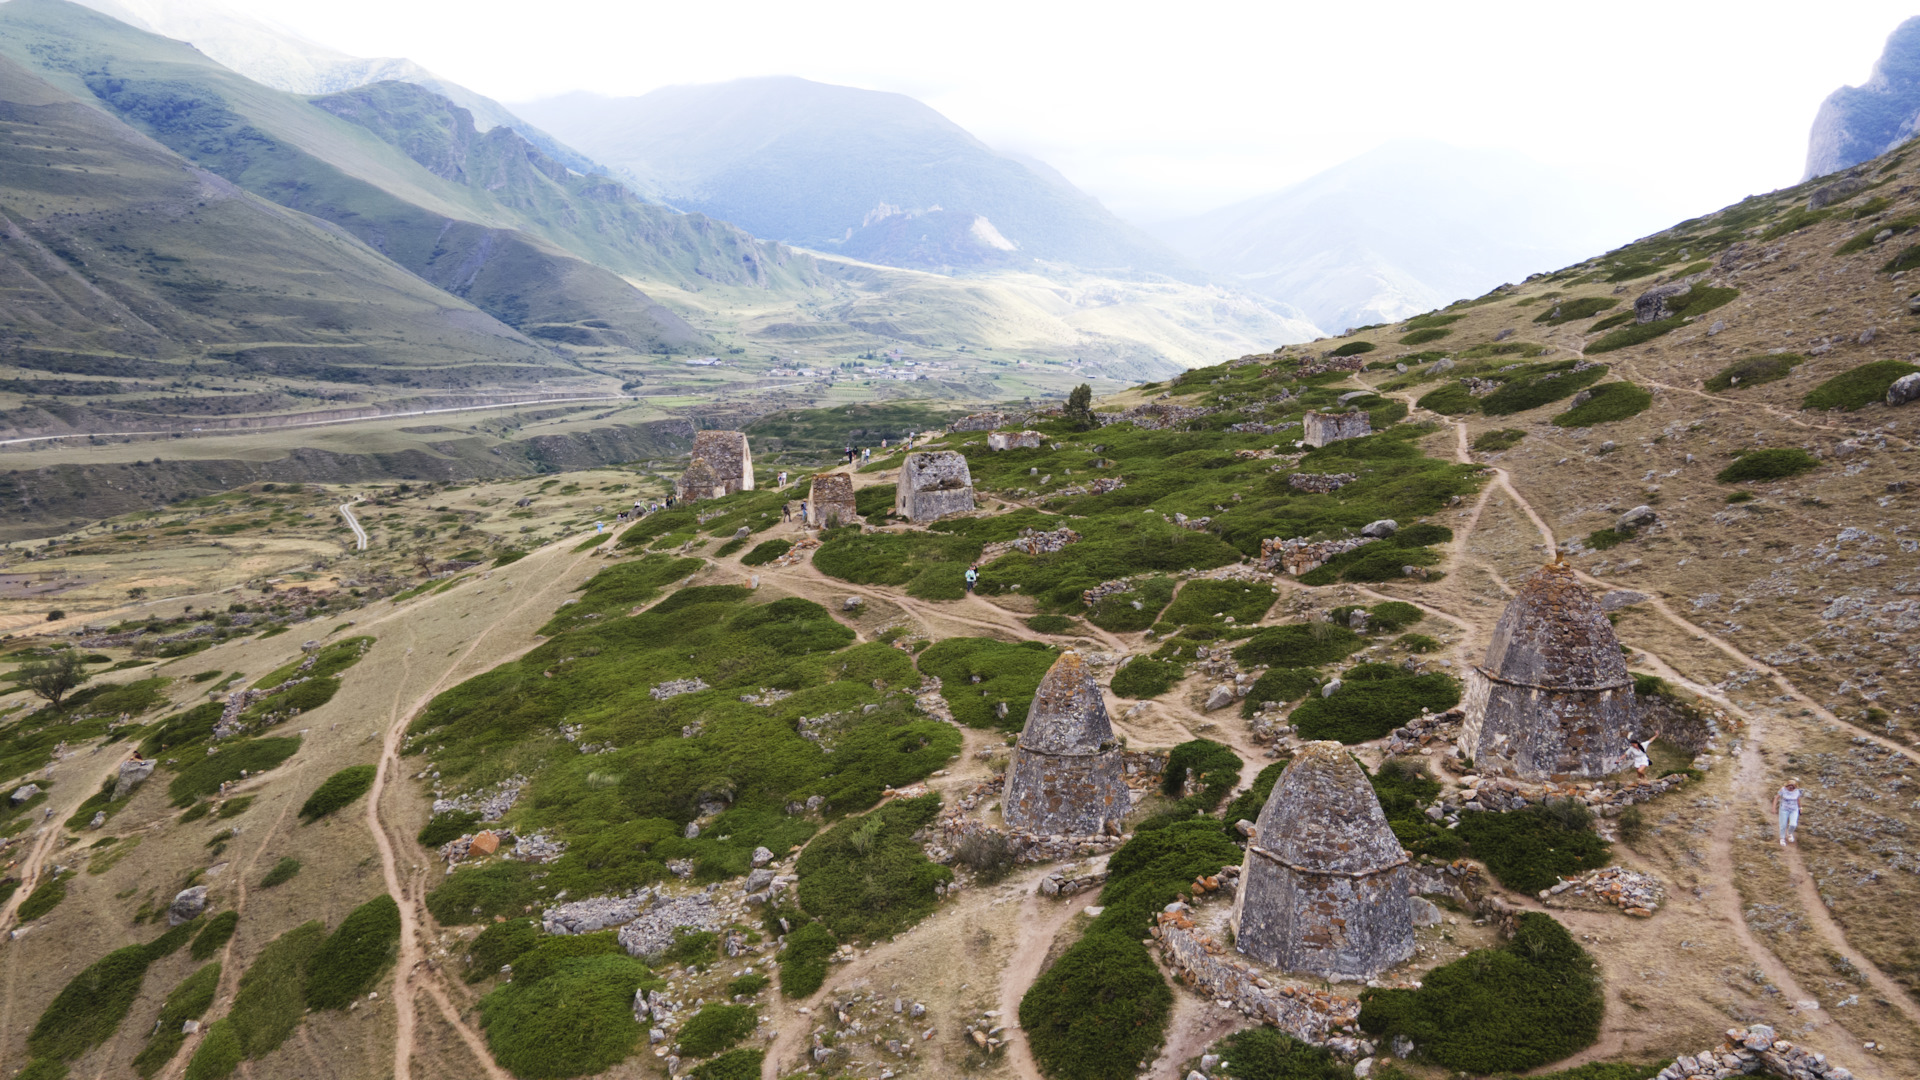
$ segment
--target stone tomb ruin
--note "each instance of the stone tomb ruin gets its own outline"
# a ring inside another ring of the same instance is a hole
[[[1245,955],[1286,971],[1312,974],[1331,980],[1363,981],[1412,956],[1415,947],[1406,853],[1390,827],[1366,773],[1341,743],[1323,741],[1304,744],[1284,771],[1261,812],[1246,855],[1232,919],[1236,948]]]
[[[988,434],[988,448],[992,451],[1002,451],[1016,449],[1037,449],[1042,445],[1043,437],[1039,431],[1025,430],[1016,432],[996,431]]]
[[[747,437],[740,431],[701,431],[696,433],[689,466],[675,485],[675,496],[680,503],[720,497],[754,489],[754,475]]]
[[[1304,443],[1315,448],[1323,447],[1332,442],[1368,436],[1372,433],[1369,414],[1357,411],[1341,413],[1325,413],[1309,411],[1303,417]]]
[[[834,527],[857,524],[858,518],[852,476],[843,472],[830,472],[815,475],[812,479],[805,514],[805,524],[814,527]]]
[[[1571,566],[1557,561],[1542,568],[1523,582],[1495,628],[1484,665],[1468,669],[1459,749],[1481,773],[1535,781],[1601,778],[1620,768],[1628,739],[1634,735],[1634,688],[1613,629],[1599,601],[1579,583]]]
[[[1118,746],[1100,689],[1084,656],[1068,650],[1057,659],[1039,684],[1008,770],[1002,805],[1004,820],[1009,829],[1047,835],[1088,836],[1117,832],[1130,807],[1122,750]]]
[[[907,520],[918,523],[937,520],[944,517],[971,512],[975,506],[970,472],[966,458],[954,450],[908,453],[901,468],[896,491],[896,512]]]

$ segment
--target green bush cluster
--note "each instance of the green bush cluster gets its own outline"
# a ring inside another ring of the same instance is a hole
[[[922,651],[917,660],[919,671],[942,680],[941,692],[956,721],[970,727],[1016,731],[1023,726],[1037,685],[1058,656],[1058,651],[1039,642],[1010,643],[990,638],[947,638]],[[998,717],[996,709],[1001,702],[1007,704],[1006,717]]]
[[[296,875],[300,870],[302,865],[299,859],[289,856],[284,856],[278,860],[263,879],[260,887],[264,889],[271,888],[284,883]]]
[[[237,1026],[230,1018],[223,1018],[210,1025],[200,1044],[196,1049],[184,1073],[186,1080],[218,1080],[236,1070],[245,1057]]]
[[[1195,739],[1178,745],[1171,751],[1162,778],[1162,792],[1175,801],[1169,807],[1135,825],[1135,833],[1162,829],[1202,814],[1210,814],[1217,810],[1238,783],[1243,763],[1236,753],[1225,745],[1205,739]],[[1199,789],[1190,794],[1185,794],[1190,776]]]
[[[185,1040],[184,1022],[202,1016],[213,1003],[222,969],[220,963],[210,963],[199,968],[179,984],[165,1000],[154,1029],[146,1044],[133,1060],[134,1070],[144,1078],[149,1078],[169,1064]]]
[[[1538,365],[1505,381],[1501,387],[1480,400],[1480,409],[1489,416],[1507,415],[1528,410],[1573,396],[1606,375],[1609,369],[1603,365],[1596,365],[1583,371],[1574,371],[1572,361],[1558,364]]]
[[[937,794],[893,801],[861,817],[849,818],[812,840],[798,861],[797,901],[803,909],[841,939],[892,937],[931,913],[936,903],[935,887],[953,880],[953,871],[928,859],[914,834],[935,820],[942,802]]]
[[[296,753],[302,742],[298,736],[286,737],[240,738],[221,742],[206,756],[194,755],[191,762],[180,770],[169,784],[168,793],[174,806],[187,807],[196,800],[219,792],[222,784],[275,768]]]
[[[306,1011],[305,983],[309,964],[328,936],[323,923],[313,920],[288,930],[268,944],[240,980],[234,1002],[228,1015],[243,1058],[256,1059],[277,1049],[295,1031]]]
[[[678,1035],[676,1051],[684,1057],[708,1057],[728,1049],[752,1034],[758,1023],[755,1006],[749,1005],[708,1004],[684,1023]]]
[[[1042,614],[1029,617],[1024,622],[1028,629],[1034,632],[1053,635],[1071,633],[1076,625],[1076,620],[1067,616],[1055,614]]]
[[[1632,539],[1633,535],[1631,531],[1621,531],[1612,527],[1591,532],[1585,539],[1586,546],[1595,551],[1604,551]]]
[[[1426,393],[1415,402],[1418,407],[1449,416],[1461,415],[1479,410],[1479,400],[1474,397],[1463,383],[1454,380]]]
[[[191,959],[202,962],[212,957],[232,938],[240,918],[239,911],[230,910],[221,913],[208,920],[193,939],[190,950]]]
[[[492,991],[480,1003],[481,1021],[495,1060],[519,1077],[534,1080],[580,1076],[602,1072],[630,1056],[642,1044],[645,1032],[633,1016],[633,999],[640,989],[664,989],[666,985],[641,962],[617,951],[557,959],[536,977],[524,977],[516,970],[515,978]]]
[[[1114,633],[1138,632],[1150,628],[1158,620],[1160,611],[1173,599],[1176,584],[1173,579],[1162,576],[1152,576],[1136,582],[1131,590],[1104,596],[1086,611],[1087,620],[1097,626]]]
[[[400,914],[396,903],[390,895],[383,894],[354,909],[311,958],[305,990],[307,1004],[314,1009],[342,1009],[369,990],[380,974],[394,958],[401,929]]]
[[[1587,329],[1586,333],[1598,333],[1635,322],[1637,317],[1635,311],[1629,310],[1598,320]]]
[[[1402,325],[1405,331],[1415,331],[1448,326],[1465,317],[1464,313],[1429,312],[1409,319]]]
[[[1651,393],[1627,381],[1616,381],[1593,386],[1587,400],[1554,417],[1551,422],[1556,426],[1568,428],[1588,427],[1596,424],[1626,419],[1639,413],[1651,406],[1653,398]]]
[[[1310,698],[1293,711],[1290,720],[1302,738],[1332,739],[1351,744],[1379,739],[1420,714],[1423,708],[1438,713],[1459,704],[1461,687],[1456,679],[1442,673],[1416,674],[1393,664],[1375,663],[1357,665],[1342,674],[1342,687],[1331,696]]]
[[[480,823],[480,816],[477,812],[465,811],[449,811],[433,816],[417,835],[417,842],[430,849],[437,848],[470,832]]]
[[[465,957],[464,980],[470,984],[480,982],[499,973],[502,966],[514,963],[518,957],[541,944],[542,935],[539,921],[529,918],[515,918],[489,924],[472,942]]]
[[[761,1076],[765,1053],[764,1049],[744,1047],[732,1050],[694,1068],[690,1074],[693,1080],[757,1080]]]
[[[1840,409],[1850,411],[1884,400],[1892,383],[1903,376],[1920,370],[1920,366],[1894,360],[1880,360],[1864,364],[1826,380],[1807,394],[1802,404],[1803,409],[1814,410]]]
[[[1377,1039],[1409,1038],[1420,1055],[1444,1067],[1479,1074],[1510,1070],[1522,1071],[1567,1057],[1597,1040],[1605,1001],[1593,961],[1560,924],[1544,913],[1529,912],[1519,915],[1513,939],[1498,948],[1481,950],[1425,974],[1419,990],[1369,989],[1362,992],[1361,1027]]]
[[[332,775],[317,788],[301,807],[299,815],[308,825],[350,804],[370,789],[376,776],[376,767],[372,765],[359,765],[346,767]]]
[[[1111,681],[1111,688],[1116,696],[1134,699],[1153,698],[1165,693],[1186,676],[1184,667],[1177,663],[1145,657],[1136,657],[1114,674]]]
[[[1591,830],[1591,818],[1579,804],[1568,801],[1556,801],[1508,812],[1461,812],[1457,832],[1501,884],[1528,895],[1553,886],[1563,877],[1605,866],[1610,854],[1610,846]]]
[[[1554,326],[1591,317],[1616,306],[1620,300],[1612,297],[1591,296],[1556,303],[1548,310],[1535,317],[1534,322]]]
[[[26,897],[16,909],[15,915],[23,923],[33,921],[49,913],[67,897],[68,883],[73,876],[72,871],[59,874],[50,874]]]
[[[856,510],[862,517],[876,521],[893,510],[897,499],[897,488],[882,484],[876,484],[857,489],[855,493]]]
[[[1272,668],[1302,668],[1317,667],[1340,660],[1363,647],[1366,642],[1361,636],[1345,626],[1323,622],[1285,624],[1262,628],[1232,654],[1241,664],[1266,666]]]
[[[1210,1052],[1221,1059],[1216,1075],[1241,1080],[1351,1080],[1354,1070],[1333,1056],[1328,1049],[1302,1042],[1285,1033],[1266,1027],[1254,1027],[1235,1032],[1214,1044]]]
[[[784,539],[774,539],[762,542],[741,558],[742,565],[754,567],[768,564],[784,555],[793,548],[792,542]]]
[[[1161,616],[1163,621],[1183,625],[1205,624],[1220,625],[1230,616],[1238,624],[1253,624],[1264,618],[1275,602],[1276,595],[1271,587],[1233,580],[1196,579],[1187,582]]]
[[[1038,978],[1022,999],[1019,1017],[1037,1064],[1050,1076],[1065,1080],[1105,1080],[1136,1075],[1138,1062],[1149,1058],[1164,1036],[1173,996],[1141,940],[1156,911],[1181,893],[1196,876],[1216,873],[1222,866],[1239,861],[1241,854],[1214,820],[1202,818],[1138,834],[1110,858],[1108,879],[1098,900],[1103,910],[1082,937]]]
[[[1920,226],[1920,220],[1911,216],[1872,225],[1859,231],[1835,249],[1834,254],[1838,256],[1848,255],[1866,250],[1874,245],[1875,237],[1882,231],[1890,230],[1896,236],[1906,233]]]
[[[1231,827],[1241,820],[1256,821],[1280,776],[1291,758],[1284,758],[1263,768],[1248,789],[1235,796],[1222,816],[1227,826],[1227,835],[1238,840],[1240,834]]]
[[[1404,346],[1416,346],[1443,339],[1451,335],[1453,330],[1443,327],[1430,327],[1411,332],[1400,338],[1398,343]]]
[[[1296,701],[1318,692],[1322,683],[1320,673],[1315,669],[1299,667],[1275,667],[1262,674],[1255,682],[1242,702],[1242,717],[1251,718],[1262,704],[1269,701],[1284,704]]]
[[[1909,245],[1901,251],[1881,268],[1882,273],[1895,273],[1912,269],[1920,265],[1920,245]]]
[[[1524,439],[1527,433],[1522,429],[1500,429],[1484,432],[1475,438],[1470,446],[1474,451],[1486,453],[1498,453],[1510,448]]]
[[[1585,353],[1592,355],[1643,343],[1679,328],[1689,321],[1730,302],[1740,294],[1737,289],[1711,286],[1696,282],[1686,293],[1667,299],[1666,308],[1671,314],[1667,317],[1648,322],[1622,326],[1586,346]]]
[[[1706,390],[1718,392],[1738,388],[1760,385],[1787,377],[1794,367],[1807,361],[1805,356],[1793,353],[1779,353],[1753,356],[1734,362],[1703,382]]]
[[[1373,351],[1376,347],[1373,343],[1362,340],[1357,340],[1334,349],[1329,355],[1333,357],[1343,357],[1364,354]]]
[[[1726,483],[1782,479],[1802,474],[1818,467],[1819,461],[1800,448],[1771,448],[1744,453],[1731,464],[1716,475],[1717,482]]]
[[[1421,523],[1405,527],[1389,537],[1333,557],[1320,567],[1299,576],[1300,583],[1311,585],[1331,584],[1337,581],[1362,582],[1379,582],[1404,578],[1408,566],[1424,567],[1436,564],[1440,557],[1428,545],[1450,541],[1453,533],[1444,527]]]
[[[71,1061],[111,1038],[139,995],[148,966],[178,950],[199,926],[191,922],[174,927],[150,943],[119,948],[76,974],[44,1010],[27,1037],[27,1048],[32,1058]]]
[[[825,980],[830,959],[838,947],[837,941],[825,925],[810,921],[787,935],[783,949],[778,955],[781,988],[784,996],[797,999],[808,997],[818,990]]]
[[[980,556],[983,542],[964,535],[924,531],[861,531],[850,528],[829,531],[823,545],[814,552],[812,564],[823,573],[854,584],[904,586],[908,594],[926,600],[958,599],[965,594],[964,570]]]
[[[1464,844],[1454,833],[1426,816],[1424,810],[1439,793],[1440,787],[1419,764],[1401,759],[1389,759],[1369,778],[1385,815],[1398,840],[1408,852],[1446,862],[1459,858]]]

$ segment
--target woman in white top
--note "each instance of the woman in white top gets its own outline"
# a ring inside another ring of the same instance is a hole
[[[1773,807],[1778,816],[1779,839],[1782,845],[1796,842],[1795,837],[1799,817],[1801,797],[1803,793],[1796,778],[1790,778],[1785,785],[1776,794],[1773,801]]]
[[[1645,741],[1637,739],[1629,740],[1626,753],[1629,764],[1637,773],[1640,778],[1645,778],[1647,770],[1650,765],[1650,759]]]

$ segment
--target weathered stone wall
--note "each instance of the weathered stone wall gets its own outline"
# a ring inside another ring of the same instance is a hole
[[[1117,832],[1130,807],[1130,795],[1125,783],[1122,757],[1118,749],[1090,754],[1052,754],[1017,746],[1007,776],[1001,812],[1009,828],[1033,833],[1083,836]]]
[[[953,450],[910,453],[902,464],[896,490],[896,512],[913,522],[933,521],[951,515],[971,512],[975,507],[970,471],[965,457]]]
[[[1336,556],[1373,542],[1375,537],[1357,537],[1337,540],[1317,541],[1300,538],[1263,540],[1261,544],[1260,566],[1265,569],[1276,570],[1296,575],[1307,573]]]
[[[1365,980],[1412,955],[1415,945],[1404,865],[1361,876],[1316,873],[1285,864],[1258,845],[1250,845],[1243,875],[1246,883],[1236,901],[1236,944],[1243,953],[1284,970],[1311,973],[1334,981]],[[1262,898],[1249,906],[1248,896]]]
[[[1243,1014],[1274,1026],[1296,1038],[1315,1045],[1330,1045],[1348,1057],[1371,1051],[1371,1046],[1340,1032],[1356,1032],[1360,1003],[1353,998],[1274,985],[1243,962],[1231,959],[1217,943],[1189,927],[1179,926],[1181,919],[1163,914],[1151,930],[1168,962],[1183,983],[1210,999],[1229,1002]]]
[[[806,524],[816,527],[856,524],[858,517],[852,476],[842,472],[831,472],[817,475],[812,478],[806,512]]]
[[[948,430],[952,432],[967,432],[988,431],[1006,425],[1014,420],[1014,416],[1006,413],[992,412],[983,412],[968,415],[960,418],[949,425]]]
[[[742,431],[702,431],[695,434],[692,455],[693,460],[705,461],[714,472],[726,495],[754,489],[754,474],[747,437]]]
[[[1363,437],[1371,434],[1370,416],[1363,412],[1339,413],[1324,413],[1309,411],[1303,417],[1304,441],[1310,446],[1323,447],[1331,442]]]
[[[1504,682],[1477,667],[1470,669],[1459,748],[1483,772],[1535,781],[1601,778],[1619,770],[1628,739],[1634,734],[1633,718],[1634,696],[1631,687],[1596,689],[1555,689]]]
[[[988,448],[992,451],[1001,451],[1017,449],[1036,449],[1040,447],[1043,437],[1040,432],[1028,430],[1014,432],[991,432],[988,437]]]

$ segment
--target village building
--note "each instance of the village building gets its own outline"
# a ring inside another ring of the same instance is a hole
[[[896,489],[896,513],[911,522],[927,522],[953,515],[971,512],[976,506],[967,459],[955,451],[928,451],[907,454],[901,468]]]
[[[1459,749],[1481,773],[1534,781],[1594,779],[1618,770],[1629,739],[1635,735],[1633,683],[1615,633],[1599,602],[1578,580],[1572,567],[1556,560],[1524,580],[1496,626],[1483,666],[1468,669]]]
[[[1368,777],[1346,746],[1324,740],[1303,745],[1275,785],[1260,814],[1246,854],[1232,918],[1235,947],[1245,955],[1286,971],[1311,974],[1330,980],[1366,980],[1409,958],[1415,950],[1406,853],[1391,829]]]
[[[1001,813],[1009,829],[1045,835],[1090,836],[1117,832],[1131,805],[1124,777],[1124,763],[1099,686],[1085,658],[1075,651],[1062,652],[1039,684],[1007,773]]]

